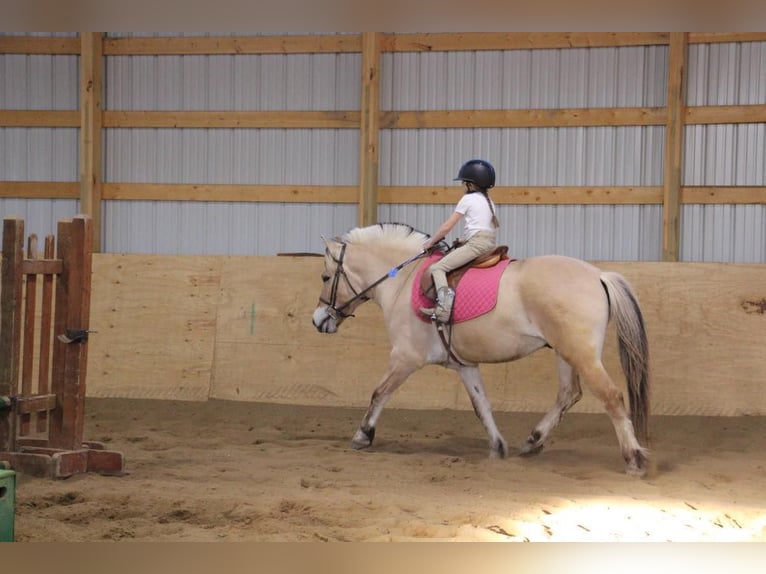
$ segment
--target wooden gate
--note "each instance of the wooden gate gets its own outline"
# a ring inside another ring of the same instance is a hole
[[[19,218],[4,219],[0,292],[0,460],[18,472],[40,476],[65,477],[90,471],[106,474],[121,474],[123,470],[122,453],[106,450],[101,443],[83,441],[90,306],[92,243],[92,221],[86,215],[58,222],[58,243],[56,255],[53,235],[46,236],[42,258],[38,255],[37,236],[31,235],[24,250],[24,222]]]

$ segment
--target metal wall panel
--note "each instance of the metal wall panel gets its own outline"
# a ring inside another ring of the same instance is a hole
[[[359,110],[361,95],[361,54],[296,54],[288,55],[190,56],[117,56],[107,58],[107,108],[134,110]],[[359,134],[356,130],[254,129],[110,129],[106,131],[106,181],[123,182],[316,185],[356,185],[358,181]],[[104,244],[105,251],[160,253],[250,254],[271,255],[279,252],[320,251],[320,234],[332,235],[357,224],[357,206],[325,204],[138,202],[106,201],[104,210],[109,231]]]
[[[0,54],[0,109],[25,110],[77,110],[79,95],[78,56],[61,55],[34,55]],[[78,180],[78,130],[71,128],[0,128],[0,181],[56,181],[69,182]],[[76,215],[79,209],[79,202],[75,200],[9,199],[0,197],[0,218],[16,216],[24,218],[27,235],[34,233],[41,238],[56,231],[58,220]],[[30,33],[13,35],[38,36],[77,36],[73,34]]]
[[[111,180],[123,182],[330,185],[355,185],[358,178],[358,133],[350,130],[203,130],[109,129],[106,159]],[[280,252],[318,250],[319,234],[330,235],[355,225],[357,220],[357,205],[187,202],[106,201],[105,206],[106,228],[110,230],[105,243],[105,251],[118,252],[162,253],[247,254],[270,255]],[[252,234],[251,240],[243,243],[239,236]],[[319,231],[306,237],[305,230]],[[247,226],[257,226],[255,232],[248,231]],[[322,226],[324,220],[333,225]]]
[[[384,110],[494,109],[620,106],[660,106],[665,105],[667,46],[646,47],[437,53],[383,53],[381,75],[381,105]],[[498,168],[498,185],[662,185],[663,127],[592,128],[383,130],[380,139],[380,185],[450,185],[460,163],[471,157],[486,157]],[[361,59],[359,54],[190,56],[109,56],[105,68],[105,109],[131,110],[359,110]],[[124,182],[355,185],[358,181],[359,136],[356,130],[243,130],[107,129],[104,135],[104,180]],[[106,201],[104,207],[104,250],[152,253],[270,254],[287,251],[314,251],[320,248],[319,236],[340,233],[357,224],[357,206],[265,203],[252,204]],[[500,206],[501,238],[518,257],[555,251],[589,259],[657,260],[661,256],[662,206]],[[763,123],[726,126],[687,126],[684,185],[765,185],[766,129]],[[766,43],[690,45],[688,105],[766,104]],[[766,212],[763,205],[693,206],[682,207],[682,260],[766,262]],[[0,55],[0,109],[78,109],[78,57]],[[0,180],[77,180],[78,143],[77,129],[26,129],[0,128]],[[0,200],[0,214],[22,214],[30,227],[43,227],[77,212],[78,201]],[[405,222],[431,233],[452,210],[451,205],[380,205],[379,220]],[[167,36],[163,32],[122,36]]]
[[[766,124],[736,124],[727,125],[688,126],[685,131],[685,160],[683,180],[685,185],[712,186],[766,186]],[[685,205],[682,210],[681,258],[685,261],[712,261],[753,263],[766,262],[766,205]],[[762,42],[691,45],[689,51],[687,105],[745,105],[766,103],[766,43]]]
[[[381,108],[397,110],[657,106],[665,104],[667,47],[622,48],[485,52],[383,54]],[[497,185],[662,185],[664,129],[660,127],[597,128],[476,129],[434,130],[383,130],[381,140],[380,185],[450,185],[463,160],[480,156],[492,162],[498,173]],[[661,206],[499,206],[499,241],[509,245],[517,258],[555,252],[588,259],[617,260],[655,260],[661,257]],[[449,214],[454,206],[436,205],[379,206],[379,219],[404,222],[431,234]]]

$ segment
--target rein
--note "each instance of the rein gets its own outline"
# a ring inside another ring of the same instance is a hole
[[[320,302],[328,306],[328,316],[337,320],[338,317],[345,319],[354,316],[353,314],[345,313],[345,309],[358,300],[365,302],[371,298],[365,294],[387,279],[395,277],[400,270],[411,263],[427,254],[424,250],[389,270],[387,273],[359,292],[352,285],[343,267],[343,261],[345,254],[347,244],[343,242],[338,259],[331,255],[336,264],[336,270],[333,278],[333,282],[329,301],[320,297]],[[337,307],[337,291],[341,276],[342,276],[350,290],[354,293],[354,297]]]
[[[421,258],[428,253],[424,250],[389,270],[387,273],[362,290],[358,292],[351,283],[343,266],[347,244],[343,242],[338,259],[330,254],[336,264],[336,270],[334,275],[329,301],[320,297],[320,302],[326,305],[328,310],[327,316],[323,322],[332,317],[336,321],[338,317],[345,319],[355,315],[348,313],[344,310],[358,300],[365,302],[371,298],[365,294],[387,279],[395,277],[402,268]],[[436,327],[441,340],[450,358],[461,366],[466,366],[454,352],[451,345],[452,331],[452,324],[449,325],[447,335],[444,331],[444,325],[436,323]],[[337,292],[341,276],[345,281],[347,286],[354,293],[353,297],[341,305],[337,307]]]

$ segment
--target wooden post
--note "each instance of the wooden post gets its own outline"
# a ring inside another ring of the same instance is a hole
[[[15,451],[17,428],[17,417],[13,409],[5,401],[17,397],[21,343],[21,325],[23,286],[21,268],[24,257],[24,220],[9,217],[3,223],[2,266],[0,270],[2,281],[0,295],[0,452]]]
[[[683,166],[684,126],[686,83],[686,57],[688,37],[686,33],[670,33],[668,65],[667,110],[664,172],[662,256],[664,261],[678,261],[680,253],[680,194]]]
[[[58,227],[58,258],[63,261],[63,269],[56,290],[56,311],[54,325],[54,335],[66,334],[67,329],[87,331],[89,327],[93,229],[92,220],[86,216],[78,216],[70,221],[60,221]],[[52,392],[56,395],[58,408],[51,412],[50,418],[49,447],[63,449],[81,449],[83,441],[85,396],[86,392],[87,342],[64,343],[56,337],[54,342]]]
[[[81,32],[80,37],[81,41],[80,72],[80,100],[81,104],[80,147],[80,212],[92,217],[94,230],[94,251],[100,251],[102,180],[101,166],[102,162],[102,83],[103,49],[101,33]]]
[[[23,280],[25,284],[23,331],[23,354],[21,360],[21,396],[31,396],[33,392],[33,375],[35,332],[35,317],[37,305],[37,274],[24,274]],[[31,413],[21,413],[19,424],[19,436],[29,436],[31,425]],[[28,237],[26,259],[32,260],[37,258],[37,237],[35,233]]]
[[[362,37],[362,85],[360,139],[360,184],[359,207],[359,226],[371,225],[377,221],[377,207],[379,152],[380,91],[380,65],[381,45],[380,34],[375,32],[363,32]]]

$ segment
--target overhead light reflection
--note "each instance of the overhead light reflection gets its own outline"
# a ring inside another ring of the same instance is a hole
[[[661,508],[626,499],[595,499],[588,502],[557,503],[521,517],[512,519],[495,517],[483,529],[487,531],[485,539],[516,541],[607,542],[661,542],[665,541],[684,542],[711,542],[715,541],[738,542],[766,540],[766,509],[753,507],[717,508],[707,505],[704,509],[685,502],[670,501]]]

